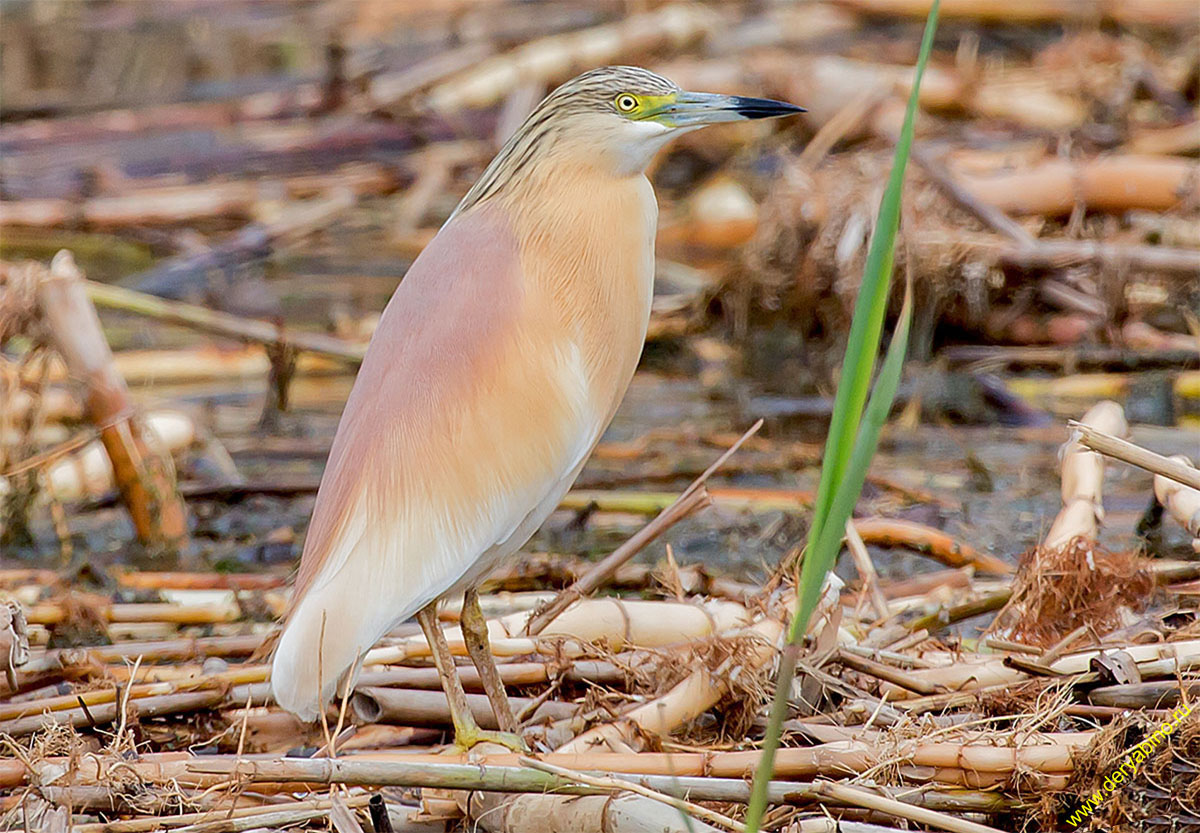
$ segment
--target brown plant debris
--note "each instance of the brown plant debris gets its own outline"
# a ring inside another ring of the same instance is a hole
[[[1120,622],[1121,611],[1140,611],[1148,604],[1154,585],[1153,577],[1133,551],[1112,552],[1080,537],[1063,546],[1049,549],[1037,546],[1022,556],[1011,598],[989,630],[1020,642],[1048,647],[1082,626],[1097,634],[1110,630]]]

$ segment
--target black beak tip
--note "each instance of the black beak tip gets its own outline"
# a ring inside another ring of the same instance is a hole
[[[744,97],[735,97],[735,108],[737,113],[747,119],[759,119],[786,116],[806,112],[805,108],[788,103],[767,99]]]

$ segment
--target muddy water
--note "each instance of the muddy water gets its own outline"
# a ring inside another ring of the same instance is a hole
[[[929,493],[933,500],[915,501],[877,483],[868,486],[857,514],[886,514],[937,526],[979,549],[1012,560],[1039,540],[1060,506],[1057,452],[1066,435],[1066,427],[1056,424],[1043,429],[951,426],[889,427],[871,472],[899,487]],[[715,394],[692,377],[641,369],[601,446],[640,451],[600,455],[589,462],[579,481],[590,488],[677,491],[721,451],[715,443],[703,444],[701,438],[740,432],[755,421],[756,380],[740,379]],[[287,438],[300,450],[292,456],[258,448],[266,445],[256,427],[262,405],[262,382],[153,389],[154,400],[183,402],[200,412],[214,434],[229,445],[246,478],[276,482],[318,475],[352,377],[344,375],[298,380],[293,391],[293,409],[283,416],[274,438]],[[807,519],[804,512],[732,510],[719,504],[679,524],[641,556],[651,561],[662,559],[669,544],[680,563],[702,562],[750,581],[760,580],[786,551],[802,539]],[[311,495],[294,498],[251,498],[232,506],[209,501],[192,501],[198,520],[198,545],[208,559],[236,569],[257,569],[286,564],[299,544],[269,546],[264,543],[287,527],[302,535],[312,503]],[[822,438],[822,419],[767,421],[759,448],[738,454],[739,472],[713,478],[714,485],[814,490],[819,473],[815,462],[781,460],[785,449]],[[608,552],[646,521],[640,515],[603,512],[584,517],[565,509],[553,515],[525,549],[596,555]],[[1106,473],[1104,544],[1115,549],[1137,546],[1135,527],[1151,501],[1151,477],[1138,470],[1112,463]],[[1134,425],[1132,439],[1164,453],[1196,453],[1195,430]],[[873,550],[881,574],[899,577],[941,568],[936,562],[905,550]],[[1166,555],[1186,558],[1189,548],[1181,529],[1167,521],[1159,549]],[[844,562],[838,570],[849,578],[852,569]]]
[[[745,360],[701,385],[697,361],[687,341],[650,350],[603,443],[627,448],[642,442],[639,453],[591,460],[579,480],[588,487],[679,491],[722,450],[718,443],[702,444],[704,436],[741,433],[760,416],[767,417],[762,448],[738,453],[734,475],[714,477],[714,485],[814,490],[819,472],[815,461],[824,433],[827,404],[818,398],[782,399],[780,378],[765,378],[773,363]],[[869,485],[857,513],[899,516],[939,527],[980,549],[1010,560],[1035,544],[1060,506],[1057,450],[1067,433],[1060,416],[1043,428],[965,427],[934,413],[919,428],[888,427],[872,473],[893,483],[931,494],[932,500],[914,502],[878,485]],[[156,384],[136,388],[136,395],[148,405],[184,406],[196,414],[203,427],[230,447],[240,471],[249,480],[276,483],[319,476],[352,375],[296,378],[292,387],[292,407],[267,435],[258,428],[266,388],[263,378],[228,379],[183,386]],[[379,239],[386,217],[359,216],[271,265],[266,275],[254,274],[238,293],[276,298],[276,311],[291,326],[316,329],[339,317],[355,321],[381,309],[408,262]],[[206,561],[237,569],[282,568],[297,554],[312,503],[311,494],[290,498],[249,497],[234,504],[193,499],[198,554]],[[643,558],[660,559],[669,543],[680,563],[700,561],[750,579],[759,578],[804,536],[804,512],[734,511],[718,505],[682,523],[648,549]],[[597,513],[585,518],[560,510],[526,548],[593,554],[608,552],[646,521],[637,515]],[[1151,500],[1151,477],[1140,471],[1112,463],[1107,473],[1103,544],[1119,549],[1137,545],[1134,528]],[[115,348],[177,347],[213,343],[192,333],[106,312],[103,318]],[[118,560],[127,554],[128,526],[117,509],[71,516],[82,552],[103,552]],[[1200,455],[1200,432],[1191,428],[1134,425],[1133,439],[1161,452]],[[901,576],[940,567],[924,557],[898,550],[874,552],[882,574]],[[1159,549],[1165,554],[1185,558],[1190,550],[1180,529],[1167,521]],[[813,452],[805,459],[783,459],[783,450],[807,442]],[[188,474],[201,480],[220,476],[203,461]],[[52,548],[53,537],[45,524],[38,529],[42,552]],[[1082,400],[1062,413],[1080,415],[1089,403]],[[740,375],[736,367],[753,368],[756,375]],[[292,451],[271,450],[279,441]]]

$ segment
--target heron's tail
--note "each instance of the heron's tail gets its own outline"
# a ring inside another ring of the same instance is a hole
[[[285,624],[274,654],[271,672],[272,691],[278,704],[304,721],[315,720],[322,709],[344,685],[344,677],[382,633],[378,625],[359,615],[352,600],[336,600],[327,592],[310,592],[293,611]]]

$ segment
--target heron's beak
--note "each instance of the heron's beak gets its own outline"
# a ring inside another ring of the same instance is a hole
[[[777,117],[805,112],[804,108],[783,102],[766,99],[682,91],[666,103],[651,117],[665,125],[676,128],[689,128],[724,122]]]

